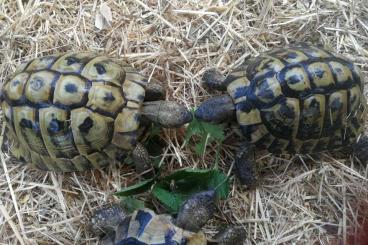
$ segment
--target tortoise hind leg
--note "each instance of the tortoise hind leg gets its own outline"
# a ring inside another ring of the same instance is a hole
[[[239,148],[235,156],[235,172],[238,177],[241,184],[246,186],[248,189],[252,189],[257,186],[258,182],[256,170],[256,168],[254,156],[254,147],[250,143],[246,142]]]
[[[353,154],[361,163],[366,164],[368,163],[368,136],[366,135],[362,135],[359,140],[359,141],[352,145]]]

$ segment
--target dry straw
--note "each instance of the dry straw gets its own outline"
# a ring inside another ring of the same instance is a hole
[[[68,0],[43,1],[39,0],[0,0],[0,75],[2,83],[22,60],[70,50],[92,50],[105,53],[130,62],[148,76],[165,81],[168,98],[193,108],[210,95],[201,87],[200,78],[206,68],[217,67],[224,73],[238,66],[247,56],[254,56],[263,51],[295,41],[317,41],[347,56],[359,66],[367,79],[368,71],[368,0],[318,0],[185,1],[181,0],[143,1],[110,0],[106,1]],[[359,232],[359,223],[364,217],[363,211],[367,209],[367,168],[349,160],[322,154],[317,156],[279,156],[263,155],[258,160],[262,176],[261,187],[251,192],[242,190],[238,182],[232,178],[230,199],[220,203],[215,219],[205,227],[205,232],[211,236],[219,225],[234,223],[243,225],[248,237],[247,243],[268,244],[295,243],[336,244],[340,242],[348,243],[351,234]],[[136,182],[140,179],[129,166],[112,166],[105,170],[81,173],[57,174],[31,170],[12,159],[7,151],[1,154],[0,183],[0,244],[95,244],[98,239],[86,231],[83,221],[85,215],[108,200],[113,200],[112,193],[122,187]],[[183,166],[209,167],[213,165],[216,148],[210,145],[204,158],[194,156],[192,146],[183,146],[183,131],[164,130],[162,137],[166,142],[164,167],[168,172]],[[229,139],[221,151],[219,166],[229,174],[235,145]],[[141,196],[151,202],[149,194]]]

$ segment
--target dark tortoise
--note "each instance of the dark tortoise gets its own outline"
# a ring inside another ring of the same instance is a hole
[[[364,138],[356,144],[363,132],[366,112],[366,100],[363,94],[363,78],[357,66],[345,58],[330,51],[303,43],[298,43],[264,53],[257,57],[246,61],[244,65],[228,74],[226,78],[214,69],[208,70],[203,77],[204,83],[208,87],[227,92],[227,95],[212,98],[202,103],[195,113],[196,118],[209,122],[220,123],[231,120],[237,122],[245,139],[245,143],[235,156],[235,163],[242,183],[253,187],[256,183],[253,155],[253,145],[261,149],[265,149],[272,153],[310,153],[334,150],[350,146],[354,149],[360,159],[366,159],[366,150],[362,150],[366,142]]]

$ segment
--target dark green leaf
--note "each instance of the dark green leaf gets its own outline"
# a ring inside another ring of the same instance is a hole
[[[225,138],[223,126],[204,122],[202,121],[197,120],[193,114],[193,119],[187,128],[185,137],[185,141],[188,142],[192,136],[196,135],[200,138],[200,142],[195,145],[195,152],[200,155],[204,154],[205,152],[206,145],[213,141],[214,140],[221,144],[222,142]]]
[[[154,182],[154,179],[150,179],[143,181],[128,187],[122,189],[114,194],[114,195],[119,196],[129,196],[139,194],[150,189]]]
[[[212,187],[216,190],[216,194],[218,198],[222,199],[226,199],[228,197],[229,191],[229,183],[228,178],[226,175],[221,172],[217,170],[212,170],[210,176],[209,180],[208,185]]]
[[[168,190],[166,185],[160,183],[155,185],[152,191],[153,195],[168,209],[170,213],[177,213],[181,204],[185,201],[185,197],[183,194],[171,192]]]
[[[177,212],[181,204],[192,194],[211,189],[214,189],[218,198],[223,199],[227,198],[229,191],[228,177],[218,170],[214,169],[209,169],[205,170],[185,168],[186,169],[180,169],[165,177],[153,188],[153,193],[155,197],[159,200],[172,212]]]
[[[203,122],[201,122],[202,126],[206,133],[207,133],[212,137],[218,141],[221,142],[225,139],[223,126],[219,124],[214,124]]]
[[[162,159],[162,157],[155,157],[153,160],[152,165],[153,163],[153,165],[156,169],[160,168],[162,164],[160,164]]]
[[[144,208],[145,207],[144,202],[140,200],[129,196],[130,197],[122,197],[121,199],[121,203],[124,209],[125,210],[129,213],[131,213],[138,209]]]
[[[199,155],[203,155],[205,152],[205,150],[206,146],[209,142],[208,141],[206,145],[206,139],[207,138],[202,138],[199,143],[198,142],[195,146],[195,153]]]
[[[134,163],[133,158],[131,156],[128,156],[124,159],[124,163],[130,165]]]
[[[192,120],[188,126],[186,130],[185,141],[187,141],[188,142],[190,138],[194,135],[203,135],[204,131],[200,122],[201,121],[198,121],[194,115],[193,113],[193,118]]]
[[[211,169],[199,169],[187,168],[183,168],[173,172],[169,175],[165,177],[164,178],[165,181],[178,180],[189,178],[198,177],[204,176],[205,175],[212,171]]]
[[[151,129],[150,127],[149,137],[151,138],[155,136],[159,135],[160,131],[161,133],[161,129],[160,127],[156,125],[152,125]]]

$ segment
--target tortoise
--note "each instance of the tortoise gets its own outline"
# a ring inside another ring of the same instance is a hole
[[[227,92],[227,94],[211,98],[201,104],[194,114],[197,119],[213,123],[236,122],[240,129],[244,141],[235,155],[234,163],[241,183],[249,187],[254,187],[257,183],[254,159],[254,148],[267,150],[271,153],[307,154],[319,152],[337,150],[353,146],[353,153],[361,160],[367,160],[366,146],[367,138],[363,134],[366,112],[366,100],[363,94],[364,79],[357,66],[347,59],[326,49],[306,43],[294,43],[282,48],[274,49],[246,61],[237,69],[231,72],[225,78],[218,70],[210,69],[205,72],[202,79],[205,86],[214,89]]]
[[[1,104],[7,126],[7,137],[11,143],[13,152],[15,156],[26,161],[32,167],[39,169],[59,172],[80,171],[101,168],[114,161],[121,162],[128,154],[132,154],[138,168],[142,169],[149,160],[146,151],[139,142],[143,140],[149,126],[155,123],[163,127],[179,127],[192,120],[192,114],[183,106],[174,102],[164,101],[165,91],[157,80],[153,79],[148,84],[148,79],[128,64],[113,58],[91,52],[69,52],[60,54],[41,57],[22,63],[16,70],[14,75],[2,85]]]
[[[202,245],[209,244],[232,245],[242,244],[245,237],[244,229],[242,227],[230,226],[220,230],[212,239],[206,238],[201,229],[213,215],[215,207],[215,192],[212,190],[200,192],[192,195],[181,205],[176,219],[169,215],[165,214],[157,214],[153,211],[147,208],[135,210],[132,214],[127,215],[121,205],[117,203],[108,205],[96,210],[90,219],[90,229],[94,234],[98,234],[102,233],[104,235],[101,240],[102,245],[124,244],[151,245]]]

